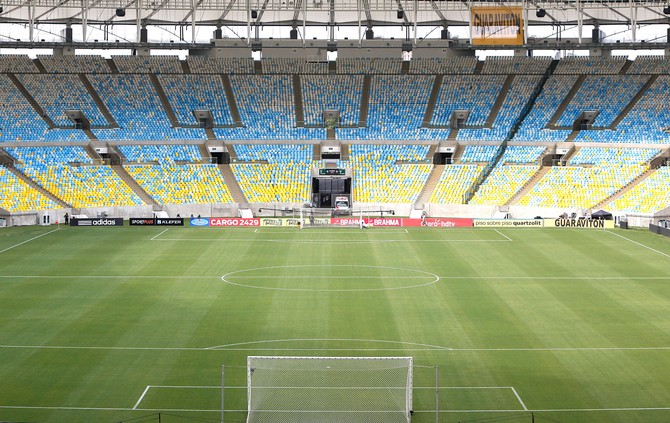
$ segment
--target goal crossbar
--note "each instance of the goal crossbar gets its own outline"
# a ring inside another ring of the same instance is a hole
[[[411,421],[412,396],[413,359],[409,357],[338,357],[250,356],[247,361],[248,395],[248,423],[302,423],[407,423]]]

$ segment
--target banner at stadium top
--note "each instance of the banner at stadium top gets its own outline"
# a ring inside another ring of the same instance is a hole
[[[523,11],[521,7],[491,6],[475,6],[471,8],[471,37],[473,45],[523,45],[524,40],[523,33]]]

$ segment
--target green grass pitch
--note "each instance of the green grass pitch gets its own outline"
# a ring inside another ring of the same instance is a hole
[[[32,227],[0,229],[0,421],[83,422],[146,421],[161,413],[163,422],[221,421],[221,366],[225,364],[225,422],[245,421],[247,355],[344,356],[413,356],[415,364],[413,422],[435,422],[437,365],[439,422],[511,421],[536,422],[670,422],[670,239],[639,230],[418,228],[324,229],[114,228],[77,228]]]

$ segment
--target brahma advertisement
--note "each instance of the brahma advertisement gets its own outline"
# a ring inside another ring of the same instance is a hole
[[[417,227],[421,226],[446,228],[455,227],[471,227],[473,224],[473,219],[467,218],[427,218],[424,220],[420,219],[400,218],[363,218],[366,225],[373,227]],[[331,224],[336,225],[348,226],[357,225],[360,219],[355,217],[350,218],[335,218],[331,219]]]

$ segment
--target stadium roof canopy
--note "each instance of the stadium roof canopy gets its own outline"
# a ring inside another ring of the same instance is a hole
[[[553,24],[576,25],[600,25],[665,24],[670,23],[668,0],[618,1],[555,1],[533,0],[521,2],[485,2],[446,0],[442,1],[424,0],[409,1],[405,0],[1,0],[0,22],[27,24],[55,24],[158,25],[167,25],[244,26],[374,26],[468,26],[470,21],[470,8],[480,6],[521,7],[525,10],[528,25],[549,25]],[[537,13],[541,8],[546,14],[542,17]]]

